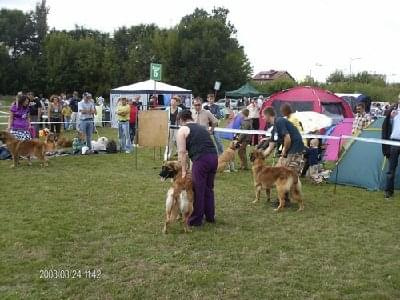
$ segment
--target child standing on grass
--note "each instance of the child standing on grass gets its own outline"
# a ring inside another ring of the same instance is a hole
[[[65,131],[68,130],[71,119],[72,111],[71,107],[68,105],[64,105],[64,106],[61,113],[62,113],[64,124],[64,129]]]
[[[86,146],[85,139],[85,135],[82,133],[77,131],[77,135],[76,136],[73,140],[72,145],[73,154],[80,154],[83,146]]]
[[[118,128],[118,133],[120,145],[120,150],[121,152],[130,153],[131,151],[132,146],[130,136],[130,129],[129,125],[130,115],[130,105],[128,105],[128,102],[126,97],[122,97],[120,103],[117,108]]]
[[[309,174],[312,180],[316,183],[321,183],[323,180],[322,176],[320,176],[319,171],[319,158],[318,160],[319,155],[319,151],[318,146],[319,148],[319,143],[318,139],[312,139],[310,142],[310,146],[307,150],[307,157],[309,165]]]

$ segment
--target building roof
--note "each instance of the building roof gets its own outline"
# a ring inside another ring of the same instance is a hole
[[[278,79],[279,78],[285,75],[294,80],[294,79],[287,71],[281,70],[281,71],[270,69],[272,70],[266,71],[262,71],[256,74],[253,78],[253,80],[261,80],[261,81],[265,80],[265,81]]]

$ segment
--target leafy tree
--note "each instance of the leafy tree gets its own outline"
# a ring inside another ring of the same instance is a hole
[[[276,92],[287,89],[291,88],[297,85],[298,84],[294,81],[289,79],[282,78],[284,79],[279,79],[269,82],[261,84],[257,83],[253,81],[252,84],[256,89],[265,95],[270,95]]]
[[[328,82],[326,83],[334,83],[341,82],[345,82],[347,81],[345,76],[342,70],[336,70],[336,71],[329,75],[326,81]]]
[[[35,32],[34,24],[32,18],[32,12],[26,14],[18,10],[0,9],[0,42],[6,46],[9,50],[12,58],[15,59],[23,54],[31,52],[33,45],[33,40]]]
[[[222,90],[228,90],[236,88],[248,80],[251,72],[251,67],[248,60],[234,35],[236,31],[231,23],[227,22],[228,10],[223,8],[215,8],[211,14],[201,9],[196,9],[193,14],[183,17],[179,24],[174,30],[177,30],[176,41],[170,45],[175,48],[169,51],[172,55],[168,69],[168,77],[169,81],[175,84],[191,88],[195,94],[204,95],[213,88],[214,82],[217,80],[222,81]]]

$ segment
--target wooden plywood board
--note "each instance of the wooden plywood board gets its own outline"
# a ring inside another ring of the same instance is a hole
[[[168,113],[163,110],[150,110],[146,111],[139,111],[138,120],[138,142],[140,146],[147,147],[166,147],[168,140]]]

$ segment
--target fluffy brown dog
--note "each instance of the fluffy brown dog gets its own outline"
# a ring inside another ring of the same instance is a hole
[[[47,160],[45,156],[46,147],[45,143],[40,141],[36,139],[27,141],[21,141],[17,140],[14,136],[9,133],[5,131],[0,131],[0,140],[7,145],[8,150],[10,151],[13,159],[13,163],[12,167],[16,167],[18,165],[20,156],[27,156],[29,161],[29,165],[31,165],[31,156],[33,155],[37,157],[41,162],[41,166],[48,166]]]
[[[56,142],[57,138],[55,134],[52,132],[50,132],[46,137],[44,142],[46,147],[46,152],[51,152],[55,151],[56,147]]]
[[[304,205],[301,193],[302,193],[301,183],[296,172],[286,167],[269,167],[264,164],[264,154],[259,150],[254,150],[250,157],[250,159],[253,163],[252,169],[255,189],[255,199],[253,203],[259,202],[261,189],[266,189],[267,198],[270,202],[270,189],[274,186],[276,187],[279,200],[279,206],[274,211],[280,211],[284,208],[285,200],[285,194],[289,192],[293,199],[299,203],[299,207],[298,211],[302,211],[304,209]]]
[[[166,206],[166,217],[163,232],[167,234],[168,225],[174,222],[181,214],[185,233],[190,231],[188,223],[190,217],[193,211],[194,193],[193,191],[192,180],[190,172],[183,178],[182,177],[181,164],[177,161],[168,161],[163,164],[160,174],[161,180],[164,181],[170,177],[172,180],[172,187],[167,191]]]
[[[229,146],[218,158],[218,165],[217,172],[218,172],[222,173],[225,169],[228,164],[230,168],[231,170],[233,165],[233,169],[234,167],[233,163],[234,165],[235,151],[241,146],[236,142],[238,141],[232,141]]]

